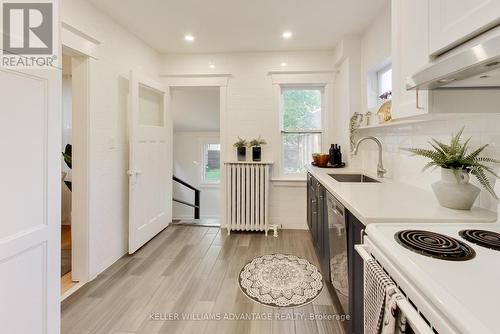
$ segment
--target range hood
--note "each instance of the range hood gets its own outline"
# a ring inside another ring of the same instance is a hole
[[[465,49],[447,57],[438,60],[419,71],[407,79],[407,90],[411,90],[415,89],[422,90],[461,88],[493,88],[500,89],[500,35],[499,35],[483,41],[469,48]]]

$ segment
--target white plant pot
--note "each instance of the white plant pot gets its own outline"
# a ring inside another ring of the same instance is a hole
[[[467,171],[463,170],[455,172],[451,169],[441,168],[441,180],[433,184],[432,183],[432,188],[441,206],[448,208],[462,210],[470,210],[474,203],[480,192],[479,188],[469,183],[470,176]]]

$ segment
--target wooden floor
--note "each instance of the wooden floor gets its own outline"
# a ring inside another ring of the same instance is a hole
[[[72,274],[71,271],[61,277],[61,281],[60,288],[61,296],[63,295],[70,289],[74,286],[75,286],[76,282],[73,282],[72,278]]]
[[[327,289],[311,304],[298,308],[281,310],[266,307],[250,300],[239,290],[237,278],[242,267],[254,257],[262,254],[283,253],[301,256],[318,265],[308,231],[280,231],[280,238],[266,237],[261,233],[232,233],[229,237],[224,229],[198,226],[174,226],[169,227],[132,256],[125,256],[93,281],[80,289],[62,303],[62,334],[95,333],[143,333],[147,334],[164,333],[172,334],[179,333],[237,333],[304,333],[311,334],[320,333],[343,334],[343,322],[327,320],[309,320],[309,316],[337,315]],[[209,316],[216,317],[228,317],[244,314],[263,317],[271,312],[273,320],[176,320],[172,321],[166,317],[181,317],[186,314],[195,315],[199,319]],[[161,320],[152,320],[150,315],[155,314]]]
[[[71,272],[71,251],[72,247],[71,234],[71,225],[62,225],[61,228],[61,277],[65,276]],[[64,282],[64,280],[61,281]]]

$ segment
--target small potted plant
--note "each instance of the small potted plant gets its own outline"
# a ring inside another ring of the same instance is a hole
[[[250,141],[249,146],[252,147],[252,157],[253,161],[261,161],[261,146],[265,144],[267,144],[268,143],[264,140],[259,136],[259,137],[255,139],[255,138]]]
[[[410,148],[403,148],[417,156],[421,156],[432,160],[425,165],[424,170],[434,166],[434,168],[441,167],[441,180],[433,184],[432,188],[440,204],[445,207],[454,209],[469,210],[472,206],[480,192],[479,188],[469,183],[470,174],[474,175],[481,185],[496,199],[498,198],[487,176],[487,172],[496,178],[500,178],[491,167],[485,163],[500,163],[500,161],[489,157],[481,156],[481,154],[488,145],[484,145],[469,153],[469,144],[471,137],[462,144],[461,139],[463,128],[455,135],[452,134],[451,143],[445,144],[435,139],[430,142],[432,149]]]
[[[237,148],[237,155],[238,161],[245,161],[246,159],[246,148],[248,144],[246,140],[239,137],[238,136],[238,141],[233,144],[233,146]]]

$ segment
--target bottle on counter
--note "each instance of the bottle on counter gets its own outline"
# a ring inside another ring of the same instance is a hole
[[[331,144],[331,146],[329,150],[329,162],[332,166],[334,164],[336,151],[336,144]]]

